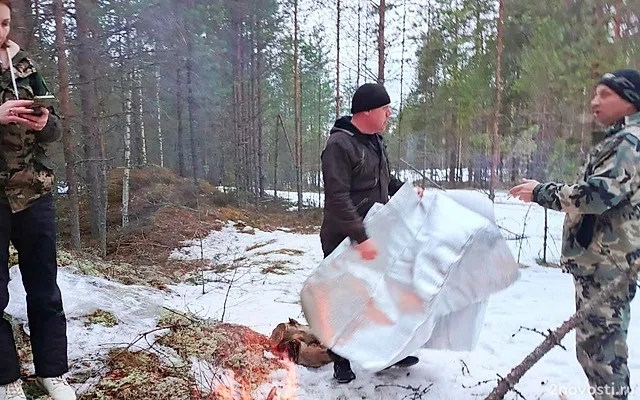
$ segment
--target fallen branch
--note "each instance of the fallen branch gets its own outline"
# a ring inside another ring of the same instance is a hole
[[[138,342],[144,339],[146,340],[147,335],[163,330],[167,329],[171,329],[175,327],[175,325],[169,325],[165,326],[161,326],[151,329],[139,334],[139,335],[124,348],[120,350],[117,354],[112,357],[110,361],[111,363],[125,353],[131,348]]]
[[[461,360],[462,366],[461,371],[463,376],[468,375],[466,374],[471,375],[468,367],[464,360]]]
[[[469,386],[462,384],[462,387],[465,389],[469,389],[481,386],[494,381],[499,382],[499,381],[495,379],[490,379],[492,380],[485,380],[477,383],[471,386]]]
[[[165,310],[177,315],[190,321],[194,323],[198,323],[201,322],[191,317],[186,314],[172,309],[165,306],[161,307]]]
[[[515,241],[521,240],[529,238],[523,234],[516,233],[507,229],[500,225],[501,224],[496,223],[496,224],[498,227],[500,229],[514,236],[511,238],[505,238],[505,240],[517,240]]]
[[[640,264],[625,270],[621,270],[621,275],[604,288],[593,298],[584,304],[573,316],[554,331],[550,330],[544,341],[533,350],[520,364],[513,368],[507,376],[499,380],[498,384],[484,400],[502,400],[509,390],[514,390],[514,387],[528,370],[556,345],[559,345],[562,340],[571,330],[575,328],[580,321],[597,306],[601,304],[612,296],[614,292],[636,280]]]
[[[433,385],[433,382],[424,387],[421,385],[417,387],[414,387],[410,385],[404,386],[395,384],[395,385],[380,384],[375,386],[376,389],[384,387],[393,387],[407,390],[412,392],[409,394],[402,398],[404,399],[413,400],[419,400],[427,393],[428,393]]]
[[[521,326],[520,326],[519,330],[516,333],[512,334],[512,338],[516,336],[520,331],[525,330],[533,332],[538,334],[546,338],[551,332],[550,328],[548,331],[550,333],[546,334],[534,328],[529,328]],[[557,345],[566,351],[567,351],[566,347],[559,343]]]

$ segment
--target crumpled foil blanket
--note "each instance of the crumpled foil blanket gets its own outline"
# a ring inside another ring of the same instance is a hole
[[[380,371],[422,348],[469,351],[474,349],[482,328],[487,304],[491,295],[512,285],[520,276],[518,266],[495,221],[492,202],[483,193],[460,190],[426,190],[421,199],[408,182],[385,205],[375,204],[365,218],[366,231],[378,246],[378,258],[365,262],[348,238],[314,270],[304,283],[301,295],[303,312],[312,331],[324,345],[368,371]]]

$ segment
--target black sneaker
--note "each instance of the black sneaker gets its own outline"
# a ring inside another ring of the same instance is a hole
[[[356,377],[354,373],[351,369],[349,361],[346,360],[334,362],[334,373],[333,377],[337,380],[338,383],[343,384],[353,381]]]
[[[401,368],[405,368],[410,367],[418,363],[419,362],[419,358],[414,356],[409,356],[405,358],[386,368],[384,369],[387,370],[394,367]]]

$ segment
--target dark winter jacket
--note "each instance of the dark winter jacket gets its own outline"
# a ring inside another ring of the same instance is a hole
[[[402,186],[402,182],[391,176],[387,152],[380,134],[369,135],[361,133],[351,122],[351,117],[345,116],[335,122],[321,156],[325,198],[324,209],[324,217],[321,230],[321,239],[333,238],[336,245],[347,236],[359,244],[368,238],[363,223],[363,218],[375,202],[385,204],[394,193]]]

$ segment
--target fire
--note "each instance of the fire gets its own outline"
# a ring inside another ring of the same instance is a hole
[[[297,390],[298,386],[296,370],[296,364],[292,362],[287,360],[285,363],[287,371],[285,381],[284,394],[281,400],[297,400]]]
[[[297,383],[296,364],[286,359],[286,361],[284,361],[286,374],[283,387],[280,395],[276,387],[272,388],[266,398],[262,399],[252,397],[250,390],[243,385],[239,390],[235,390],[227,385],[219,382],[214,389],[215,398],[218,400],[298,400],[297,394],[298,382]]]
[[[222,400],[254,400],[247,389],[244,387],[241,388],[240,393],[235,393],[229,386],[222,384],[218,384],[218,386],[214,389],[214,393],[218,396],[215,398]]]

